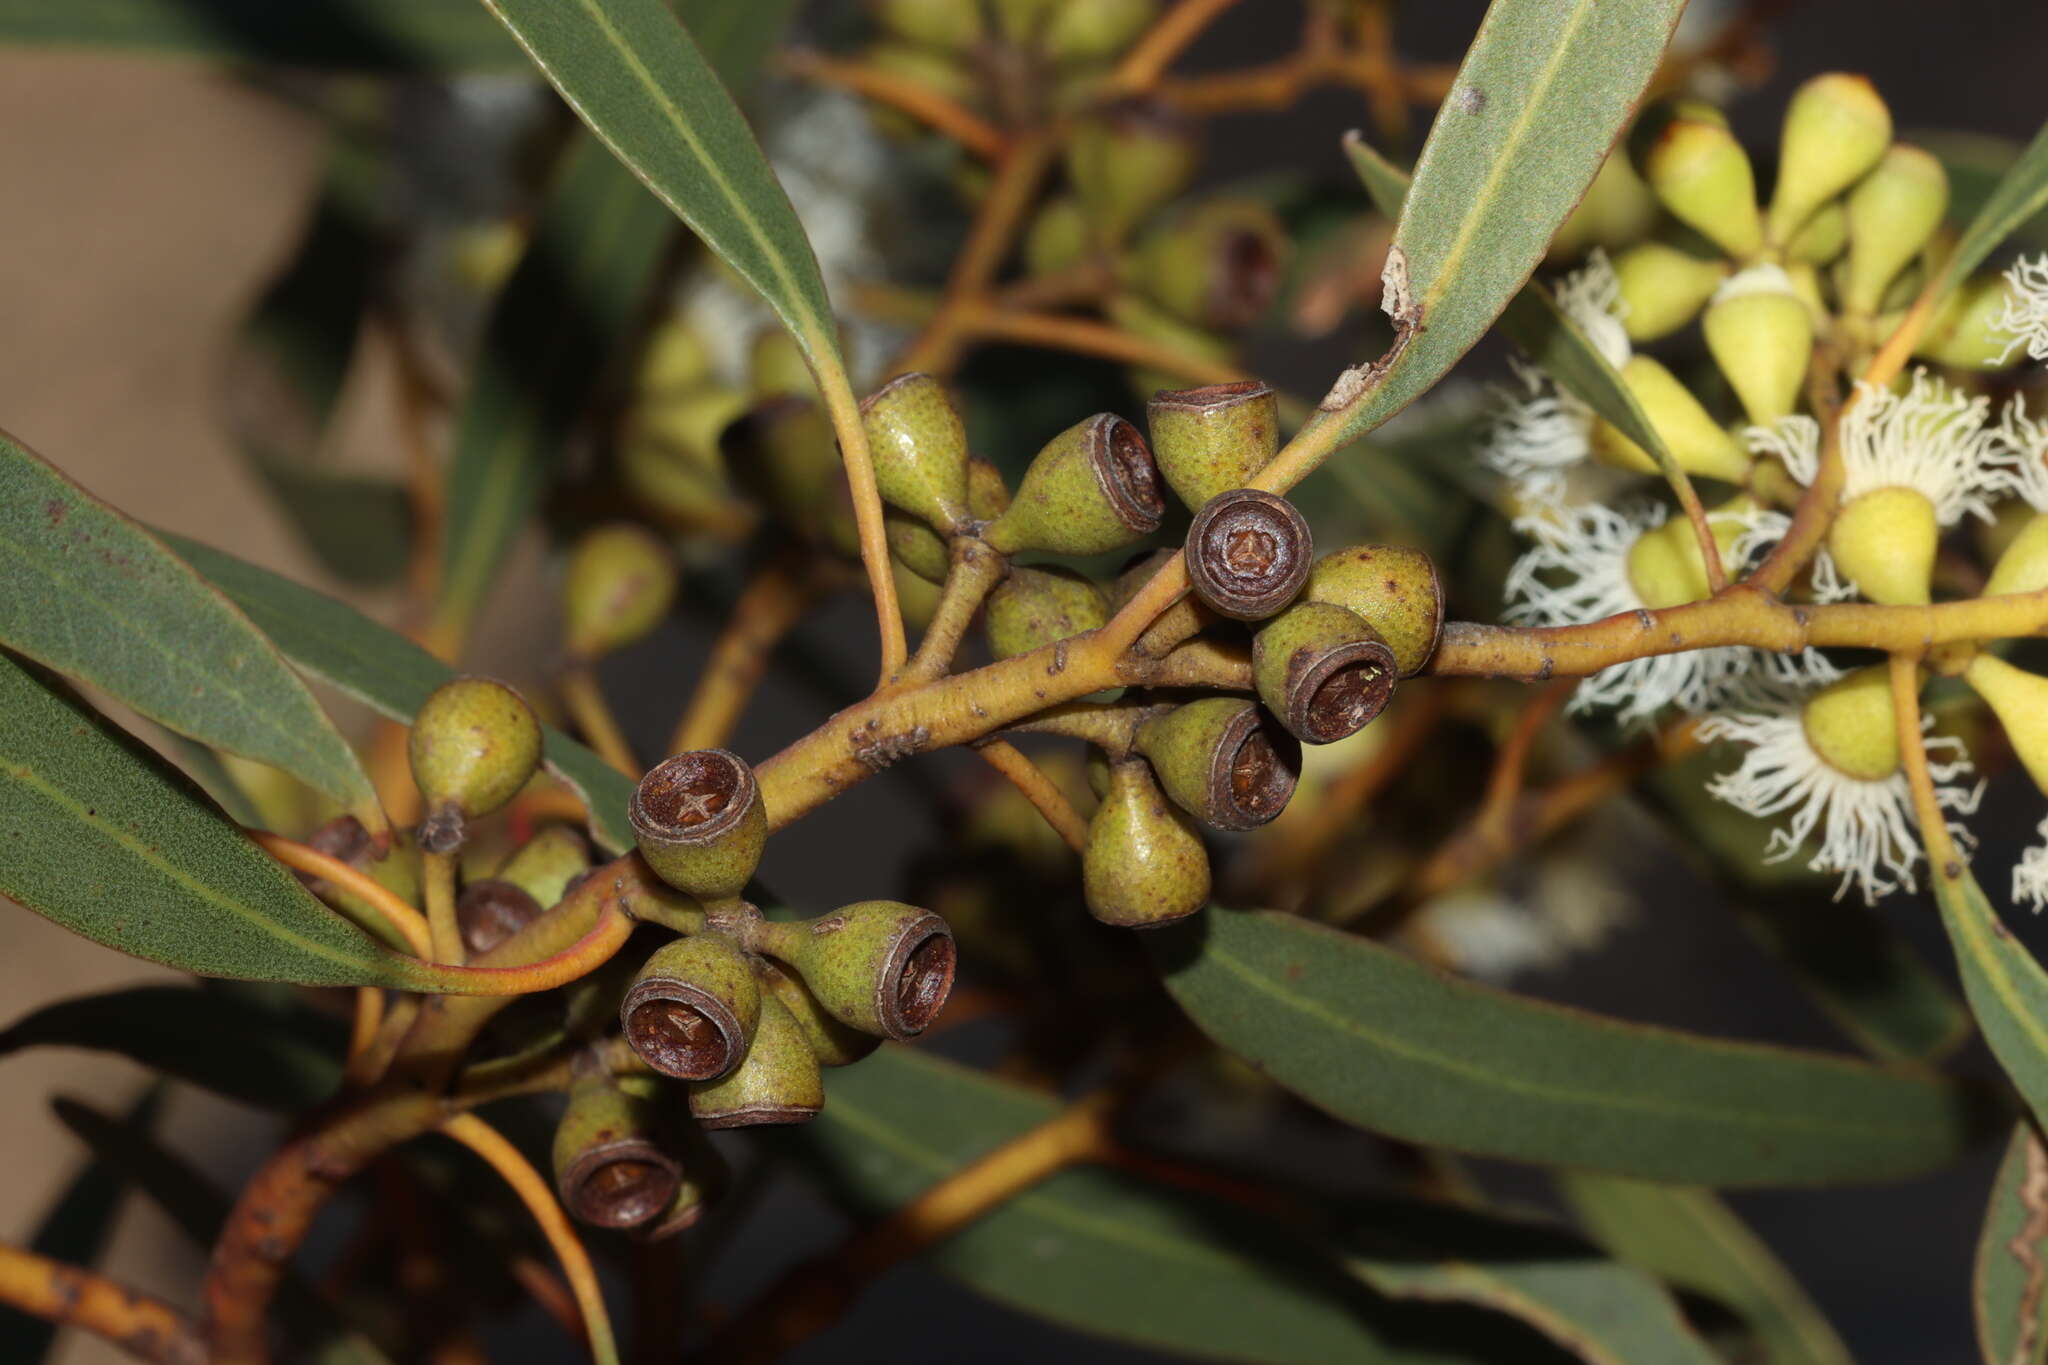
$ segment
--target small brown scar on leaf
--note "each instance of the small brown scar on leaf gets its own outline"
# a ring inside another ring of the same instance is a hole
[[[1476,87],[1468,86],[1460,89],[1453,98],[1454,106],[1461,112],[1469,114],[1477,114],[1484,110],[1487,100],[1484,90]]]
[[[1378,360],[1344,370],[1318,405],[1323,412],[1339,411],[1354,403],[1386,374],[1400,356],[1415,333],[1422,329],[1422,311],[1411,289],[1405,251],[1398,246],[1390,246],[1382,273],[1382,310],[1395,323],[1396,333],[1392,345]]]

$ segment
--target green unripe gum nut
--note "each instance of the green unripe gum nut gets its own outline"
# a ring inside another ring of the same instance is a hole
[[[595,528],[580,538],[570,553],[563,589],[566,647],[572,658],[592,660],[640,639],[656,627],[674,602],[679,580],[678,568],[667,544],[642,526],[621,522]]]
[[[819,1060],[811,1050],[801,1028],[778,999],[769,994],[761,998],[759,1022],[742,1063],[720,1080],[691,1083],[689,1094],[690,1111],[700,1125],[708,1129],[799,1123],[813,1119],[824,1106],[824,1090]]]
[[[1819,74],[1803,83],[1788,103],[1781,135],[1778,177],[1768,216],[1769,235],[1774,242],[1788,242],[1821,206],[1859,180],[1877,161],[1891,141],[1892,122],[1888,108],[1867,77],[1840,72]]]
[[[969,518],[967,503],[967,441],[964,426],[940,382],[928,374],[910,373],[899,376],[861,402],[861,413],[879,490],[884,500],[947,534],[961,527]]]
[[[579,830],[564,824],[552,824],[542,828],[511,854],[494,874],[496,878],[521,888],[544,907],[553,906],[567,893],[571,884],[590,869],[590,843]]]
[[[1247,830],[1268,823],[1279,815],[1294,792],[1300,770],[1300,744],[1252,702],[1230,697],[1211,697],[1189,702],[1146,721],[1138,730],[1136,748],[1150,763],[1162,787],[1180,807],[1202,823],[1223,830]]]
[[[958,953],[946,921],[927,910],[899,902],[878,900],[851,904],[807,922],[764,924],[760,950],[791,967],[826,1011],[845,1025],[862,1032],[901,1041],[923,1032],[939,1014],[951,989]]]
[[[467,820],[493,812],[511,800],[538,770],[542,749],[541,727],[532,710],[516,690],[493,679],[471,676],[445,682],[426,699],[413,720],[408,746],[412,772],[428,813],[418,832],[421,847],[431,853],[450,853],[462,844]]]
[[[1657,202],[1642,181],[1629,156],[1619,151],[1607,155],[1587,192],[1552,239],[1545,258],[1554,263],[1575,259],[1597,246],[1613,251],[1640,241],[1654,227],[1659,211]]]
[[[2010,297],[2005,279],[1999,274],[1983,274],[1970,278],[1951,292],[1932,316],[1914,348],[1914,355],[1956,368],[1990,373],[2007,369],[2023,357],[2024,351],[2012,345],[2013,334],[1997,325]],[[1888,335],[1893,326],[1880,326],[1879,335]]]
[[[1105,62],[1118,56],[1149,28],[1157,13],[1159,0],[1065,0],[1050,17],[1043,34],[1044,51],[1057,63],[1082,64]]]
[[[880,1036],[856,1030],[830,1014],[799,978],[783,971],[773,963],[763,959],[756,966],[762,990],[777,999],[795,1020],[820,1064],[826,1067],[850,1065],[872,1053],[882,1043]]]
[[[1724,261],[1704,259],[1659,242],[1643,242],[1623,250],[1613,261],[1623,309],[1622,324],[1631,341],[1648,342],[1671,334],[1694,318],[1726,277],[1729,269]]]
[[[1130,759],[1111,765],[1106,795],[1090,822],[1082,863],[1084,900],[1094,919],[1119,927],[1154,928],[1200,911],[1208,902],[1211,884],[1209,862],[1201,838],[1187,816],[1173,806],[1161,792],[1145,759]]]
[[[680,317],[667,317],[652,329],[642,350],[635,383],[642,396],[652,397],[682,393],[705,383],[712,377],[712,359],[709,346],[698,332]]]
[[[1879,665],[1862,669],[1820,690],[1806,703],[1801,716],[1807,742],[1825,763],[1852,778],[1872,782],[1887,780],[1899,767],[1898,737],[1887,667]]]
[[[1765,264],[1742,272],[1721,288],[1703,316],[1702,329],[1710,351],[1753,424],[1768,426],[1792,412],[1805,383],[1815,332],[1805,304],[1795,294],[1783,269]]]
[[[1026,234],[1022,250],[1026,269],[1030,275],[1051,275],[1079,264],[1088,254],[1090,247],[1088,227],[1080,204],[1072,196],[1060,196],[1047,201],[1034,218]]]
[[[2038,513],[2031,517],[2001,553],[1985,588],[1985,596],[2034,592],[2048,587],[2048,514]]]
[[[1129,267],[1132,281],[1159,305],[1188,322],[1226,332],[1247,328],[1265,313],[1278,289],[1287,242],[1283,227],[1270,209],[1252,200],[1222,198],[1208,200],[1191,211],[1179,214],[1146,237],[1135,250]]]
[[[1009,507],[986,527],[982,537],[999,552],[1009,554],[1026,549],[1073,555],[1098,554],[1124,548],[1158,530],[1166,506],[1157,468],[1144,438],[1132,424],[1107,412],[1083,420],[1052,439],[1034,457]]]
[[[1637,353],[1621,368],[1621,376],[1681,469],[1692,475],[1742,483],[1753,460],[1745,448],[1720,426],[1685,386],[1656,359]],[[1649,453],[1603,419],[1596,420],[1589,442],[1594,456],[1607,464],[1640,473],[1657,473],[1657,465]]]
[[[1889,285],[1928,243],[1946,212],[1949,196],[1948,178],[1938,158],[1917,147],[1901,143],[1893,145],[1850,194],[1846,205],[1849,242],[1843,286],[1843,304],[1847,311],[1868,315],[1879,311]]]
[[[703,749],[672,755],[647,773],[635,789],[628,812],[642,858],[669,885],[701,900],[737,896],[756,871],[766,838],[766,815],[759,788],[749,765],[725,749]]]
[[[1129,100],[1103,108],[1078,122],[1066,150],[1067,174],[1100,245],[1119,245],[1141,221],[1187,186],[1196,167],[1197,149],[1192,127],[1163,107],[1144,100]]]
[[[1345,608],[1327,603],[1302,600],[1265,623],[1254,636],[1252,665],[1255,687],[1266,708],[1305,744],[1328,744],[1355,734],[1378,715],[1391,697],[1398,670],[1392,649],[1361,617]]]
[[[1664,125],[1645,155],[1644,179],[1672,216],[1701,233],[1732,257],[1745,258],[1755,253],[1763,242],[1752,169],[1747,155],[1726,126],[1682,117]]]
[[[761,994],[752,963],[744,952],[722,933],[705,932],[674,940],[650,956],[622,997],[618,1014],[626,1040],[646,1064],[663,1075],[686,1080],[704,1080],[726,1075],[741,1063],[762,1013]]]
[[[1985,651],[1975,655],[1964,676],[1970,685],[1996,713],[2010,743],[2040,790],[2048,793],[2048,679],[2026,672]]]
[[[1158,392],[1147,405],[1151,449],[1162,475],[1187,507],[1195,510],[1227,490],[1243,487],[1276,455],[1279,445],[1278,397],[1270,387],[1256,381],[1237,382]]]
[[[1419,549],[1382,545],[1360,545],[1334,551],[1315,563],[1302,593],[1307,601],[1330,603],[1345,608],[1364,620],[1391,648],[1400,677],[1414,676],[1425,665],[1436,647],[1444,614],[1443,590],[1433,560]]]
[[[987,601],[985,623],[991,654],[998,659],[1013,657],[1102,626],[1110,617],[1108,602],[1100,587],[1072,569],[1049,566],[1013,568],[1008,578],[991,593]]]
[[[681,1169],[656,1140],[656,1121],[648,1106],[617,1085],[607,1074],[580,1078],[573,1084],[555,1136],[552,1160],[561,1204],[580,1221],[593,1226],[618,1229],[640,1226],[658,1217],[671,1204],[681,1183]]]
[[[1836,259],[1846,247],[1848,236],[1847,212],[1842,204],[1834,201],[1817,210],[1784,250],[1787,261],[1817,265],[1826,264]]]
[[[1914,489],[1894,486],[1875,489],[1855,497],[1842,507],[1829,531],[1828,547],[1838,567],[1870,601],[1888,605],[1926,605],[1930,600],[1931,577],[1939,536],[1935,509],[1926,496]]]

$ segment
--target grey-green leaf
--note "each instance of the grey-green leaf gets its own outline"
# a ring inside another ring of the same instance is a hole
[[[1974,1260],[1973,1309],[1977,1339],[1985,1365],[2040,1365],[2048,1356],[2048,1154],[2032,1121],[2022,1120],[2016,1126],[1993,1183]]]
[[[387,73],[518,70],[522,56],[472,0],[165,0],[0,0],[0,43],[42,46],[105,48],[141,54],[237,63],[256,62],[325,70]]]
[[[247,613],[293,664],[397,721],[409,721],[432,691],[456,673],[405,636],[381,626],[345,604],[200,543],[168,534],[165,541],[204,577]],[[592,752],[554,728],[544,730],[546,763],[552,772],[577,791],[592,814],[592,828],[601,844],[618,854],[634,847],[626,812],[633,784]]]
[[[1654,1184],[1588,1172],[1563,1172],[1558,1178],[1566,1200],[1588,1232],[1614,1256],[1678,1287],[1708,1297],[1736,1314],[1754,1335],[1767,1365],[1851,1365],[1852,1356],[1828,1322],[1765,1244],[1711,1190]]]
[[[1968,866],[1957,862],[1952,876],[1937,868],[1932,879],[1935,896],[1956,957],[1968,1001],[1987,1044],[2039,1122],[2048,1112],[2048,974],[1999,919]]]
[[[366,823],[381,823],[373,788],[356,757],[302,682],[249,620],[142,527],[86,492],[25,446],[0,433],[0,582],[0,643],[108,693],[176,732],[288,771],[365,817]]]
[[[1183,926],[1145,936],[1169,990],[1201,1030],[1305,1099],[1348,1121],[1416,1143],[1496,1156],[1710,1185],[1797,1185],[1889,1179],[1939,1167],[1963,1151],[1978,1130],[1975,1092],[1916,1072],[1895,1072],[1825,1054],[1730,1042],[1608,1019],[1455,979],[1379,945],[1286,915],[1213,909]]]
[[[1378,426],[1436,383],[1493,323],[1537,266],[1553,234],[1585,191],[1656,69],[1685,0],[1648,0],[1626,5],[1600,0],[1494,0],[1426,140],[1396,231],[1388,267],[1390,312],[1415,328],[1407,344],[1385,373],[1372,380],[1356,373],[1332,393],[1343,440]],[[1363,393],[1351,392],[1361,380],[1371,384]]]
[[[1938,300],[1958,284],[1999,245],[2048,205],[2048,124],[2044,126],[2007,170],[1959,239],[1953,253],[1947,258],[1934,286],[1934,295]]]
[[[421,965],[388,953],[322,903],[225,819],[183,774],[15,659],[0,652],[0,892],[69,929],[120,951],[195,973],[323,985],[419,986]]]

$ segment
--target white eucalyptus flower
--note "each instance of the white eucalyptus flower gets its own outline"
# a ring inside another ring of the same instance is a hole
[[[1992,325],[1994,329],[2012,335],[2001,356],[2001,363],[2010,360],[2014,352],[2023,348],[2032,360],[2048,359],[2048,254],[2017,259],[2004,275],[2008,287],[2003,309]]]
[[[2048,819],[2044,819],[2037,828],[2037,834],[2043,842],[2024,851],[2013,872],[2012,897],[2016,904],[2028,904],[2037,914],[2048,905]]]

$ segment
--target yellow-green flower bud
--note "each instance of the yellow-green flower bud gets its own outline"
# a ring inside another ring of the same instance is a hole
[[[561,900],[573,882],[590,869],[590,844],[581,832],[569,825],[551,824],[540,829],[508,856],[494,874],[496,878],[520,887],[544,907],[551,907]]]
[[[957,0],[870,0],[870,10],[879,26],[888,33],[907,42],[951,52],[964,52],[972,48],[982,37],[981,5]]]
[[[1278,288],[1287,241],[1277,217],[1263,205],[1247,199],[1211,198],[1189,212],[1179,214],[1146,237],[1133,252],[1128,273],[1133,284],[1173,314],[1197,325],[1224,331],[1246,328],[1264,314]]]
[[[782,397],[816,399],[817,393],[815,381],[802,350],[788,331],[780,326],[767,326],[756,333],[749,349],[748,372],[749,391],[756,401]]]
[[[1266,707],[1295,737],[1308,744],[1329,744],[1350,736],[1375,719],[1391,697],[1399,670],[1392,649],[1361,616],[1331,603],[1300,601],[1264,624],[1254,636],[1252,665],[1255,686]]]
[[[1982,273],[1967,280],[1950,293],[1930,319],[1915,346],[1914,354],[1956,368],[1984,372],[2002,371],[2024,356],[2013,344],[2013,334],[1996,325],[2008,306],[2009,292],[2002,275]],[[1890,319],[1878,328],[1878,335],[1888,335],[1898,319]]]
[[[1026,234],[1022,250],[1026,270],[1031,275],[1052,275],[1080,263],[1089,252],[1089,231],[1080,203],[1071,196],[1060,196],[1047,201],[1034,218]]]
[[[1145,32],[1157,14],[1159,0],[1064,0],[1051,16],[1043,32],[1044,51],[1056,62],[1067,64],[1089,64],[1113,60]]]
[[[1818,330],[1831,320],[1832,314],[1822,289],[1819,270],[1813,264],[1794,261],[1785,266],[1786,277],[1793,293],[1807,309],[1809,319]]]
[[[1622,251],[1613,261],[1623,311],[1621,321],[1630,340],[1638,342],[1652,341],[1671,334],[1693,319],[1728,275],[1728,266],[1722,259],[1706,259],[1659,242],[1641,242]]]
[[[1674,517],[1642,533],[1628,552],[1625,562],[1629,583],[1642,605],[1654,611],[1706,598],[1710,592],[1709,580],[1696,533],[1688,518]],[[1753,505],[1747,495],[1740,495],[1709,515],[1709,525],[1725,563],[1743,529],[1742,511]]]
[[[1212,611],[1235,620],[1258,621],[1274,615],[1292,601],[1307,578],[1314,556],[1313,537],[1304,517],[1287,499],[1261,490],[1241,488],[1216,495],[1201,507],[1192,520],[1183,548],[1191,591]]]
[[[984,529],[983,538],[1002,554],[1027,549],[1074,555],[1102,553],[1126,547],[1158,530],[1165,508],[1158,470],[1144,438],[1131,423],[1106,412],[1076,423],[1046,444],[1033,459],[1010,506]]]
[[[1303,599],[1341,606],[1363,619],[1391,647],[1400,676],[1413,676],[1425,665],[1435,649],[1444,616],[1444,597],[1436,568],[1429,555],[1416,548],[1381,545],[1360,545],[1337,550],[1317,561],[1302,592]]]
[[[580,1221],[596,1227],[631,1228],[653,1221],[672,1203],[681,1182],[681,1170],[658,1140],[658,1118],[650,1106],[629,1093],[605,1073],[580,1077],[571,1087],[553,1145],[553,1163],[561,1204]]]
[[[1652,230],[1659,212],[1657,202],[1625,153],[1614,152],[1606,158],[1585,195],[1552,239],[1546,258],[1553,263],[1576,259],[1596,246],[1613,251],[1640,241]]]
[[[748,764],[725,749],[702,749],[671,756],[648,772],[636,787],[628,811],[641,855],[662,880],[691,896],[710,900],[737,895],[756,870],[766,838],[766,817],[758,785]]]
[[[708,931],[672,941],[650,956],[621,998],[619,1017],[627,1042],[650,1067],[664,1075],[684,1080],[707,1080],[728,1074],[742,1062],[762,1014],[761,995],[752,963],[744,952],[723,934]]]
[[[1141,221],[1187,186],[1196,166],[1197,150],[1192,127],[1162,107],[1143,101],[1128,101],[1100,110],[1078,123],[1067,145],[1066,163],[1069,179],[1099,242],[1108,247],[1120,244]]]
[[[949,569],[949,554],[946,541],[921,520],[891,506],[884,509],[884,531],[892,556],[896,562],[916,576],[935,583],[942,582]]]
[[[1848,242],[1848,222],[1846,208],[1839,202],[1826,204],[1811,217],[1786,248],[1786,258],[1790,261],[1819,265],[1831,262],[1838,258]]]
[[[1805,305],[1794,293],[1784,270],[1766,264],[1748,269],[1724,284],[1703,317],[1702,328],[1710,351],[1753,423],[1766,426],[1793,412],[1805,381],[1814,338],[1813,324]]]
[[[712,358],[709,346],[697,330],[680,316],[669,316],[652,328],[642,349],[635,379],[636,388],[643,399],[683,393],[697,389],[712,378]]]
[[[2000,554],[1983,592],[1987,596],[2035,592],[2048,587],[2048,514],[2037,513],[2029,519]]]
[[[1296,786],[1300,770],[1300,744],[1252,702],[1228,697],[1209,697],[1190,702],[1147,720],[1138,731],[1136,747],[1150,762],[1162,786],[1178,805],[1201,822],[1217,829],[1246,830],[1271,822],[1285,807]]]
[[[428,697],[414,718],[408,744],[412,773],[427,812],[419,832],[420,847],[433,854],[452,852],[463,844],[468,820],[495,811],[511,800],[538,770],[543,742],[538,719],[521,695],[496,679],[470,676],[445,682]]]
[[[850,904],[806,922],[761,922],[755,926],[754,948],[792,968],[828,1014],[854,1030],[901,1041],[923,1032],[938,1016],[950,991],[958,957],[952,934],[944,920],[927,910],[899,902],[878,900]]]
[[[1172,806],[1161,792],[1145,759],[1128,759],[1110,766],[1106,796],[1091,820],[1082,861],[1083,898],[1092,916],[1101,922],[1121,927],[1154,928],[1196,913],[1208,903],[1211,882],[1209,863],[1201,838],[1186,815]]]
[[[762,959],[757,961],[756,970],[763,991],[775,998],[791,1013],[822,1067],[848,1066],[867,1056],[880,1046],[883,1038],[853,1028],[830,1014],[799,977],[783,971],[772,962]]]
[[[807,1122],[816,1116],[825,1103],[820,1064],[799,1025],[779,999],[770,995],[761,998],[759,1021],[743,1061],[719,1080],[692,1083],[689,1090],[690,1111],[702,1128],[713,1129]]]
[[[2048,792],[2048,679],[2018,668],[1987,652],[1978,652],[1964,674],[1966,681],[1995,712],[2013,749],[2041,791]]]
[[[1245,486],[1273,458],[1279,447],[1278,398],[1271,388],[1255,380],[1157,392],[1147,406],[1152,452],[1162,475],[1190,510],[1201,507],[1222,492]]]
[[[879,491],[886,501],[950,535],[969,520],[967,504],[967,440],[963,423],[939,381],[926,373],[902,374],[863,401],[861,413]]]
[[[1878,665],[1858,670],[1818,691],[1806,704],[1802,713],[1803,731],[1815,754],[1832,767],[1857,780],[1875,782],[1887,779],[1898,769],[1900,758],[1897,728],[1886,665]]]
[[[563,590],[566,650],[573,659],[591,660],[630,644],[658,626],[675,599],[679,574],[668,544],[639,525],[622,522],[593,528],[578,540],[569,557]]]
[[[900,562],[893,562],[892,577],[896,587],[899,609],[906,624],[912,631],[920,632],[927,628],[934,618],[942,592],[942,585],[916,573]]]
[[[1748,451],[1713,418],[1685,386],[1658,361],[1640,353],[1631,357],[1621,370],[1622,377],[1679,466],[1689,474],[1741,483],[1752,462]],[[1589,442],[1596,459],[1638,473],[1657,473],[1657,466],[1650,454],[1603,419],[1596,421]]]
[[[1890,605],[1924,605],[1930,601],[1931,577],[1939,535],[1935,508],[1925,495],[1909,487],[1892,486],[1874,489],[1849,501],[1840,509],[1829,531],[1828,546],[1838,568],[1873,602]]]
[[[1802,84],[1787,106],[1781,138],[1778,177],[1768,215],[1769,238],[1778,243],[1790,242],[1824,203],[1843,192],[1868,172],[1891,142],[1892,122],[1887,106],[1866,77],[1840,72],[1819,74]]]
[[[1937,157],[1917,147],[1902,143],[1893,145],[1849,195],[1846,206],[1849,241],[1842,295],[1846,311],[1867,315],[1879,312],[1888,287],[1929,241],[1945,214],[1949,195],[1946,173]]]
[[[1727,127],[1686,117],[1666,123],[1648,149],[1643,169],[1644,179],[1671,214],[1706,237],[1731,256],[1742,259],[1755,254],[1763,242],[1752,169],[1747,155]]]
[[[1101,589],[1078,571],[1055,566],[1013,568],[1007,578],[990,594],[986,606],[986,630],[991,653],[997,659],[1012,657],[1097,628],[1109,619],[1109,605]]]

